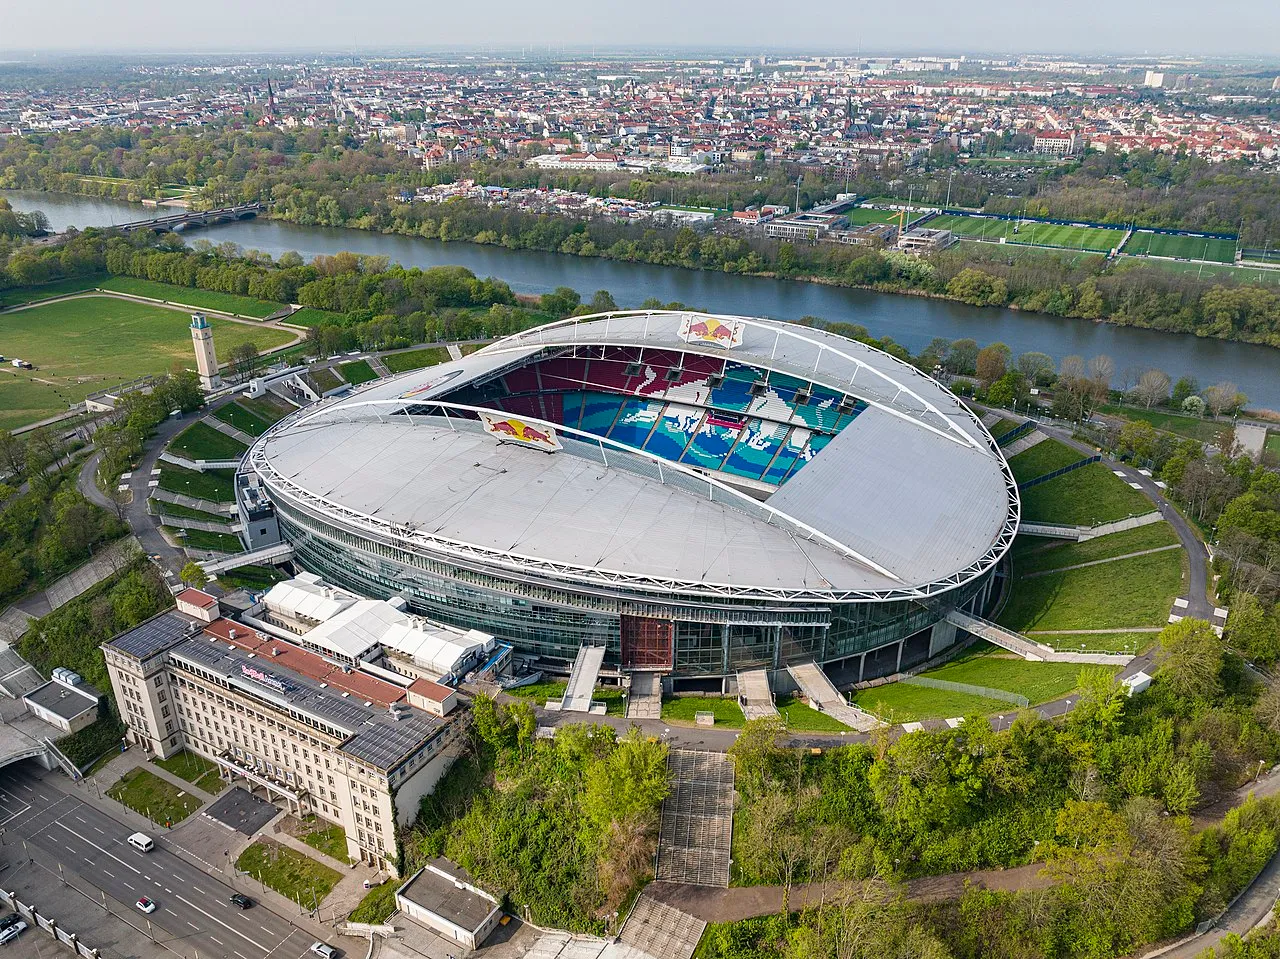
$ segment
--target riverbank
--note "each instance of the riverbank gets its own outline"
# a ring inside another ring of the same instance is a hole
[[[1043,352],[1059,363],[1067,355],[1110,355],[1118,372],[1159,368],[1174,378],[1194,376],[1202,385],[1230,381],[1250,397],[1250,405],[1280,409],[1280,378],[1275,353],[1259,346],[1128,326],[1073,320],[1044,313],[975,307],[937,297],[890,295],[870,289],[621,261],[343,228],[296,225],[280,219],[261,218],[217,226],[206,234],[187,233],[187,242],[206,237],[211,243],[229,242],[276,257],[291,250],[308,259],[344,251],[387,258],[408,267],[463,266],[480,276],[500,277],[517,293],[536,296],[566,285],[587,294],[605,288],[622,307],[638,307],[648,299],[683,303],[717,312],[796,321],[810,315],[831,322],[860,323],[875,337],[888,337],[917,354],[935,337],[1005,343],[1013,353]],[[53,230],[127,222],[148,214],[142,207],[117,201],[66,194],[2,191],[17,211],[45,210]]]

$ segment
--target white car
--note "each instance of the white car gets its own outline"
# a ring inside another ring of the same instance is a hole
[[[8,943],[19,936],[29,926],[25,921],[19,920],[0,931],[0,944]]]
[[[314,954],[322,959],[335,959],[338,950],[326,943],[317,941],[310,946],[310,951]]]
[[[147,897],[143,896],[138,899],[135,906],[141,911],[146,914],[152,913],[156,910],[157,906],[155,902]]]

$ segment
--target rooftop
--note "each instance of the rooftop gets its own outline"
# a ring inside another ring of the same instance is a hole
[[[425,866],[397,891],[397,895],[466,930],[475,931],[498,905],[493,898],[478,893],[460,883],[466,882],[460,875],[457,879],[450,877],[458,869],[442,859]]]
[[[83,683],[72,686],[52,679],[23,696],[23,700],[45,709],[67,720],[72,720],[90,710],[97,710],[100,694],[96,688]]]

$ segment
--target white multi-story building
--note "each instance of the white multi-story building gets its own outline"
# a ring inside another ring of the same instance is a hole
[[[457,704],[454,690],[425,678],[408,676],[361,661],[344,662],[218,615],[216,601],[197,590],[188,590],[179,596],[179,610],[162,613],[103,644],[106,663],[129,739],[149,753],[166,758],[186,748],[215,762],[225,779],[238,782],[299,814],[314,814],[344,827],[350,856],[395,873],[397,864],[396,829],[413,821],[421,798],[430,792],[451,763],[459,724],[449,717]]]

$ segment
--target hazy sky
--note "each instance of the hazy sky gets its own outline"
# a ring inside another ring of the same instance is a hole
[[[320,48],[331,51],[358,49],[539,44],[704,46],[843,51],[1001,51],[1280,55],[1280,3],[1275,0],[997,0],[810,0],[800,3],[754,0],[489,0],[466,2],[435,0],[214,0],[0,0],[0,49],[118,49],[167,51]]]

